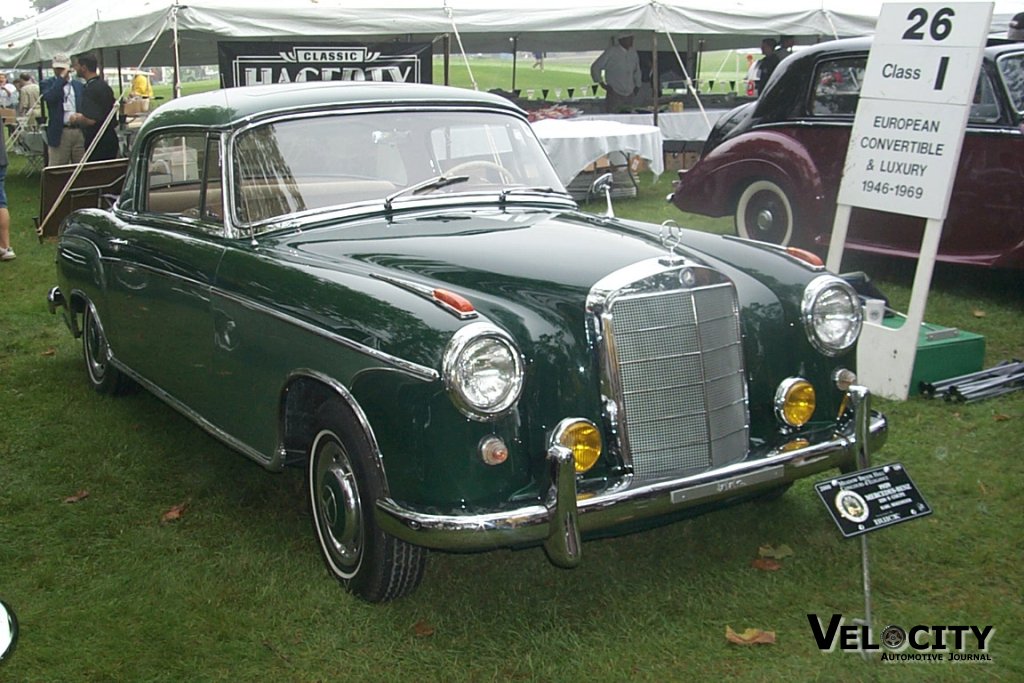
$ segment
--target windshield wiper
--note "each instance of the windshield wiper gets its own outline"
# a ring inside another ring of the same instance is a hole
[[[384,198],[384,206],[386,211],[391,211],[393,201],[400,197],[411,194],[419,194],[439,189],[469,180],[469,175],[458,175],[452,176],[438,175],[397,191],[389,195]]]
[[[563,196],[570,196],[569,193],[549,186],[523,186],[503,189],[500,194],[499,201],[504,202],[508,196],[515,194],[555,194]]]

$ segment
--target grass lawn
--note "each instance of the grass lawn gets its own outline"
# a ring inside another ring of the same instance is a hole
[[[16,610],[23,631],[14,656],[0,665],[2,681],[635,681],[706,680],[793,681],[1024,680],[1024,632],[1021,492],[1024,488],[1024,392],[965,406],[915,399],[903,403],[877,402],[891,419],[890,441],[874,462],[903,462],[934,510],[933,516],[870,535],[875,625],[994,625],[990,663],[866,662],[854,653],[818,651],[806,615],[863,615],[859,544],[842,539],[806,479],[776,502],[744,505],[641,534],[584,544],[582,566],[570,571],[553,568],[540,549],[469,555],[433,553],[425,582],[411,597],[386,605],[370,606],[351,598],[329,577],[316,553],[298,470],[272,475],[234,453],[144,391],[116,399],[98,396],[86,386],[80,345],[45,307],[45,294],[54,281],[54,243],[37,243],[30,219],[37,213],[38,178],[21,176],[16,158],[8,182],[17,259],[0,266],[0,596]],[[987,335],[987,364],[1024,354],[1024,296],[1019,275],[939,267],[927,320]],[[618,215],[658,221],[670,218],[701,229],[728,232],[730,222],[682,215],[663,202],[669,180],[647,178],[637,199],[617,201]],[[871,273],[899,307],[907,305],[912,269],[902,262],[860,259],[855,265]],[[791,546],[780,571],[762,572],[750,566],[762,544]],[[744,647],[727,642],[725,628],[774,630],[776,644]],[[179,521],[162,524],[161,516],[177,505],[186,505]]]

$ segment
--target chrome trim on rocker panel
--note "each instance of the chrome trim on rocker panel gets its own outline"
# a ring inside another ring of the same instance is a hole
[[[144,378],[114,357],[110,349],[109,361],[123,373],[142,386],[148,391],[192,421],[210,435],[255,461],[269,470],[278,471],[283,467],[283,458],[278,451],[269,457],[209,422],[195,411],[156,385]]]
[[[721,272],[678,258],[644,260],[609,275],[594,285],[587,299],[588,327],[601,370],[601,386],[605,427],[610,437],[608,447],[641,482],[712,470],[745,458],[748,449],[749,413],[737,300],[734,285]],[[620,304],[621,329],[617,329],[612,308]],[[664,376],[665,382],[651,384],[650,379]],[[642,319],[643,327],[629,328]],[[645,403],[637,397],[646,392]],[[659,344],[676,344],[667,349]]]
[[[274,317],[284,322],[291,324],[362,353],[396,368],[424,381],[435,381],[441,378],[439,373],[433,369],[390,355],[329,331],[250,299],[239,296],[221,289],[213,288],[212,293],[251,309]]]

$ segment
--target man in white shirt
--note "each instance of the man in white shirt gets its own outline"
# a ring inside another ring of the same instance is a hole
[[[630,109],[635,97],[639,92],[642,82],[638,55],[633,48],[633,35],[622,35],[591,64],[591,78],[606,90],[605,110],[611,114]]]

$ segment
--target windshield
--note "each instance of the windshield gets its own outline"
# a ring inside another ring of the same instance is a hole
[[[504,114],[481,112],[417,111],[401,112],[321,115],[263,124],[242,132],[233,144],[236,220],[241,225],[263,224],[283,216],[359,202],[378,201],[437,176],[469,176],[464,182],[442,184],[426,192],[407,194],[408,198],[434,193],[500,192],[506,188],[535,187],[563,188],[533,132],[523,120]]]
[[[1020,113],[1024,113],[1024,52],[1001,56],[998,60],[998,67],[1013,107]]]

